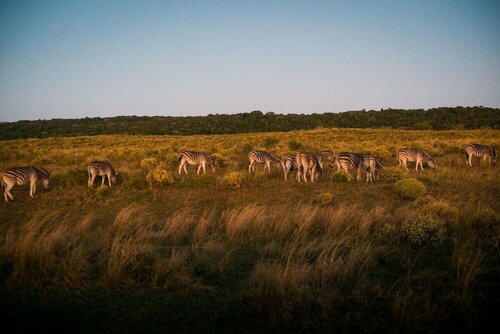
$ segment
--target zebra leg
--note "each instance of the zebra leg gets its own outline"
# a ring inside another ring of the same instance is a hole
[[[358,166],[357,171],[357,181],[361,181],[362,180],[361,173],[361,166]]]
[[[402,164],[406,170],[406,171],[410,171],[409,170],[407,166],[407,161],[406,160],[402,160]]]
[[[14,184],[12,184],[6,183],[4,190],[4,198],[7,203],[9,198],[12,200],[14,200],[14,198],[10,191],[14,186]]]
[[[316,169],[316,165],[313,165],[310,172],[310,179],[312,183],[314,183]]]
[[[251,173],[252,172],[252,168],[253,162],[251,159],[250,161],[248,169],[248,172]]]
[[[185,163],[182,159],[179,165],[178,174],[180,175],[182,174],[182,170],[183,166]]]
[[[33,180],[30,180],[30,197],[36,196],[35,195],[35,193],[34,188],[36,180],[34,183]]]
[[[111,181],[111,173],[110,171],[107,175],[109,187],[111,187],[112,186]]]
[[[203,170],[203,174],[206,174],[206,164],[204,161],[201,166],[202,166]]]
[[[101,187],[105,186],[104,185],[105,180],[106,176],[107,175],[102,175],[102,182]]]
[[[197,175],[199,175],[200,169],[202,168],[202,164],[201,163],[198,167],[197,171]]]
[[[188,175],[187,167],[187,163],[185,163],[183,167],[183,169],[186,175],[187,173]]]
[[[93,185],[95,179],[95,175],[93,174],[91,174],[89,173],[88,187],[91,188]]]

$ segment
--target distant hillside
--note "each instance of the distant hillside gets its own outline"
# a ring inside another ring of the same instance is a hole
[[[364,128],[390,127],[404,129],[428,129],[441,130],[462,128],[471,129],[487,127],[495,129],[500,129],[500,109],[496,108],[476,107],[462,107],[444,108],[404,110],[400,109],[389,109],[378,111],[351,111],[339,113],[312,114],[308,115],[263,113],[259,111],[230,115],[214,115],[190,117],[168,117],[158,116],[150,117],[124,116],[105,118],[60,119],[28,121],[6,122],[0,123],[0,139],[41,138],[59,136],[71,136],[113,134],[171,135],[218,134],[253,132],[286,131],[308,129],[319,127]]]

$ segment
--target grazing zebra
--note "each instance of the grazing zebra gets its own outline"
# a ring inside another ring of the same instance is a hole
[[[255,167],[256,163],[263,163],[265,164],[264,169],[265,172],[267,166],[268,171],[271,172],[271,163],[280,163],[280,158],[274,154],[266,151],[254,150],[253,151],[249,152],[248,156],[249,160],[249,167],[248,169],[249,173],[253,171],[255,172]]]
[[[310,180],[313,184],[315,179],[319,179],[319,176],[323,173],[323,168],[321,163],[318,158],[318,154],[310,152],[302,152],[297,154],[296,158],[297,170],[297,179],[299,183],[303,179],[306,183],[308,173]]]
[[[203,173],[206,174],[206,166],[210,167],[215,174],[215,159],[210,155],[204,152],[184,151],[180,153],[178,159],[180,163],[178,171],[181,176],[183,169],[186,174],[188,174],[186,166],[187,164],[194,165],[198,165],[197,174],[199,174],[201,169],[203,169]]]
[[[409,148],[404,148],[397,152],[398,165],[403,166],[408,172],[407,162],[411,162],[415,161],[416,165],[415,170],[418,171],[418,166],[420,165],[422,171],[423,169],[423,163],[425,160],[431,169],[435,169],[436,165],[433,158],[430,154],[425,151],[421,149]]]
[[[330,165],[331,167],[336,166],[338,171],[343,170],[348,174],[348,170],[353,168],[357,169],[357,181],[361,180],[361,171],[363,164],[363,160],[364,156],[362,154],[354,152],[341,152],[336,156],[334,160],[333,165]]]
[[[282,157],[280,163],[283,169],[284,175],[285,180],[287,180],[287,176],[290,171],[298,170],[297,169],[297,167],[296,156],[292,155],[286,155]]]
[[[325,151],[315,152],[313,153],[316,157],[321,168],[323,169],[323,161],[328,161],[333,158],[333,151],[329,150],[327,150]]]
[[[102,182],[101,186],[104,186],[105,178],[108,177],[108,184],[111,188],[112,183],[116,185],[116,176],[119,174],[114,169],[110,163],[105,161],[92,161],[88,166],[88,186],[89,188],[93,186],[94,181],[97,176],[102,176]]]
[[[374,182],[375,178],[375,171],[378,170],[382,169],[384,166],[379,158],[372,155],[368,155],[363,157],[363,166],[365,167],[366,173],[366,182]]]
[[[496,153],[495,149],[491,146],[489,145],[475,144],[468,144],[465,149],[466,153],[467,160],[467,164],[471,167],[472,167],[472,159],[473,155],[484,159],[483,160],[489,159],[491,166],[495,166],[496,164]]]
[[[26,166],[24,167],[12,167],[4,170],[1,174],[1,179],[2,187],[4,187],[4,199],[7,203],[9,200],[9,197],[12,201],[14,198],[10,191],[15,185],[23,185],[30,182],[30,191],[29,193],[30,197],[34,197],[36,190],[36,181],[41,180],[44,186],[47,190],[49,187],[49,181],[50,173],[45,169],[41,167],[35,166]]]

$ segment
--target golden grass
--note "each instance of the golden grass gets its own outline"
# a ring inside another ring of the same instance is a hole
[[[397,329],[423,330],[429,322],[436,329],[459,328],[464,325],[477,329],[480,320],[493,314],[478,312],[497,298],[494,282],[500,262],[498,209],[500,189],[500,170],[475,161],[476,168],[467,168],[462,148],[468,142],[484,142],[500,147],[500,132],[492,130],[451,131],[408,131],[380,129],[322,129],[285,133],[178,137],[174,136],[110,136],[0,141],[0,167],[38,163],[46,167],[54,174],[53,187],[48,191],[41,190],[30,200],[24,187],[14,187],[15,202],[0,205],[0,287],[12,308],[21,294],[36,304],[40,294],[50,296],[62,295],[78,304],[73,294],[78,291],[88,312],[98,304],[95,294],[133,292],[145,306],[138,310],[115,295],[109,303],[118,303],[126,319],[141,315],[151,330],[159,330],[156,324],[163,319],[167,326],[227,326],[231,330],[259,327],[324,331],[352,329],[361,331]],[[332,170],[327,169],[319,184],[298,184],[292,177],[286,182],[276,166],[271,175],[264,175],[259,165],[256,175],[246,176],[244,188],[228,189],[223,181],[225,175],[246,170],[246,151],[250,148],[262,148],[268,136],[278,138],[274,151],[279,154],[289,153],[289,141],[298,141],[307,149],[357,150],[386,156],[386,164],[391,166],[391,154],[403,146],[421,146],[437,154],[437,170],[405,173],[426,185],[429,194],[414,201],[399,198],[389,183],[331,182]],[[446,208],[459,223],[439,246],[406,244],[401,234],[401,226],[427,209]],[[225,163],[215,174],[196,176],[192,166],[189,175],[180,177],[176,174],[176,153],[185,149],[218,153]],[[117,185],[105,190],[87,189],[85,171],[87,163],[97,158],[110,160],[123,175]],[[153,158],[176,179],[169,187],[149,188],[145,181],[145,159]],[[481,212],[488,212],[487,223],[478,222]],[[172,300],[159,302],[156,298],[173,295]],[[327,192],[329,201],[317,202]],[[147,320],[147,314],[157,314],[154,320]]]

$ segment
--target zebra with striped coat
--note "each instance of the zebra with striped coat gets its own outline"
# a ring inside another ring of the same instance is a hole
[[[467,160],[467,164],[472,168],[472,156],[476,156],[485,160],[489,159],[491,166],[496,166],[496,151],[492,146],[472,143],[467,145],[465,149],[466,153]]]
[[[264,170],[265,171],[267,167],[267,171],[271,172],[271,163],[279,163],[282,161],[279,157],[272,153],[266,151],[256,150],[252,150],[248,155],[249,161],[249,165],[248,172],[255,172],[255,167],[256,163],[265,163]]]
[[[380,169],[384,168],[384,166],[379,158],[370,154],[363,157],[363,165],[366,171],[366,182],[374,182],[375,178],[375,172]]]
[[[47,189],[49,188],[49,182],[50,174],[47,170],[42,167],[34,166],[26,166],[24,167],[13,167],[5,169],[1,174],[1,182],[4,189],[4,198],[5,202],[9,202],[9,197],[12,201],[14,198],[10,191],[15,185],[22,185],[30,183],[30,191],[29,193],[30,197],[34,197],[36,190],[36,181],[41,180],[44,187]]]
[[[307,183],[307,175],[309,175],[310,182],[314,183],[315,179],[319,179],[319,178],[323,171],[323,169],[320,156],[316,153],[310,152],[302,152],[297,154],[296,158],[297,170],[297,179],[300,183],[302,178]]]
[[[434,161],[434,157],[427,152],[421,149],[411,148],[404,148],[397,152],[398,165],[404,167],[408,172],[407,162],[416,162],[415,170],[418,171],[419,164],[423,172],[423,162],[427,162],[427,163],[431,169],[435,169],[436,165]]]
[[[204,152],[184,151],[179,154],[178,161],[180,162],[178,172],[181,176],[183,169],[186,174],[188,174],[187,169],[187,164],[192,165],[198,165],[197,174],[199,174],[202,168],[205,175],[206,173],[206,167],[210,167],[215,174],[215,159],[210,155]]]
[[[105,161],[94,161],[89,164],[87,169],[88,171],[88,188],[92,187],[97,176],[101,176],[102,180],[101,187],[104,186],[105,179],[108,178],[108,183],[109,187],[110,187],[117,182],[116,175],[117,177],[118,173],[112,166],[109,162]]]
[[[348,173],[349,169],[357,169],[357,180],[360,181],[361,179],[361,172],[363,165],[363,161],[364,157],[362,154],[355,152],[341,152],[336,156],[334,160],[333,165],[329,165],[332,167],[336,167],[338,173],[341,169]]]
[[[284,173],[284,177],[286,181],[287,180],[287,176],[290,171],[296,171],[297,167],[296,156],[292,155],[286,155],[281,158],[281,159],[280,163],[282,167]]]

